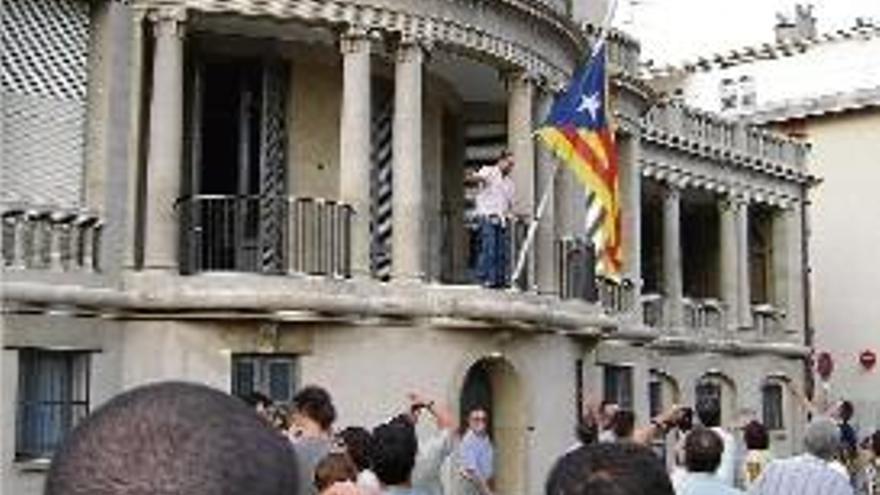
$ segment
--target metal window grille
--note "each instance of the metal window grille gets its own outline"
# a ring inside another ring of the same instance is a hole
[[[23,460],[49,458],[60,445],[66,435],[89,411],[89,376],[90,358],[89,353],[77,351],[54,351],[35,349],[23,349],[19,355],[19,379],[16,438],[16,459]]]
[[[291,401],[296,391],[297,386],[296,363],[296,356],[277,354],[249,354],[245,355],[234,355],[232,359],[232,394],[243,398],[254,392],[259,392],[270,398],[277,403],[287,403]]]
[[[87,56],[89,37],[89,2],[77,0],[17,0],[4,3],[0,23],[0,38],[2,42],[2,117],[4,158],[0,173],[4,185],[0,198],[4,201],[15,201],[71,207],[79,205],[84,161],[84,132],[86,108]]]

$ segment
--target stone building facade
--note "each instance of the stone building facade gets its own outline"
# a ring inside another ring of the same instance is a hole
[[[880,427],[880,402],[875,391],[880,389],[880,370],[862,363],[863,354],[880,355],[880,339],[876,330],[880,314],[870,295],[880,292],[880,271],[874,261],[874,248],[880,240],[876,227],[880,204],[872,187],[880,181],[877,162],[880,127],[880,22],[858,18],[851,27],[828,33],[816,28],[822,19],[816,19],[809,8],[799,6],[793,16],[779,15],[775,43],[738,49],[724,54],[708,56],[683,66],[658,69],[652,73],[651,84],[670,93],[678,92],[685,104],[739,118],[809,140],[811,148],[807,169],[823,179],[811,194],[809,262],[812,275],[812,324],[816,354],[829,353],[835,368],[826,381],[818,377],[833,399],[849,399],[855,403],[856,421],[863,435]]]
[[[156,380],[196,380],[237,394],[259,389],[284,402],[300,384],[319,383],[332,389],[343,424],[376,424],[400,406],[406,391],[418,390],[463,410],[477,403],[489,407],[498,454],[498,484],[503,494],[539,493],[551,462],[572,443],[581,399],[604,397],[635,409],[641,421],[664,406],[706,394],[720,397],[729,426],[746,414],[763,415],[773,426],[774,448],[784,453],[797,444],[803,416],[782,393],[781,378],[802,382],[805,356],[803,247],[805,195],[814,180],[804,170],[805,143],[662,100],[638,77],[638,42],[616,32],[608,43],[620,159],[625,262],[623,281],[593,280],[583,245],[585,195],[564,172],[551,177],[551,158],[530,136],[568,76],[583,58],[592,32],[581,28],[564,1],[500,0],[489,2],[351,0],[294,2],[24,0],[3,6],[3,35],[12,56],[3,71],[3,116],[3,350],[0,354],[0,469],[4,493],[39,493],[47,461],[65,432],[91,410],[122,390]],[[516,203],[510,247],[516,252],[540,191],[550,183],[554,197],[517,290],[499,291],[472,286],[465,172],[506,146],[515,154]],[[76,26],[74,38],[57,26]]]

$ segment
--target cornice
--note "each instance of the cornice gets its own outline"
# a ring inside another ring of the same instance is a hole
[[[517,32],[520,36],[503,36],[495,26],[482,26],[478,24],[479,18],[463,19],[427,14],[413,10],[405,10],[403,2],[394,7],[363,1],[321,0],[134,0],[136,8],[149,8],[173,6],[205,13],[233,13],[245,16],[297,19],[309,24],[353,28],[366,31],[374,31],[407,39],[416,39],[428,45],[443,45],[457,50],[474,52],[494,60],[500,66],[512,66],[552,81],[566,81],[571,71],[576,55],[584,49],[586,42],[573,23],[550,7],[522,0],[497,0],[497,8],[507,8],[509,13],[529,18],[533,27],[530,32],[524,29]],[[543,43],[548,46],[536,31],[542,27],[560,36],[556,54],[552,48],[541,51],[535,47]],[[573,56],[573,60],[559,60],[559,50]]]

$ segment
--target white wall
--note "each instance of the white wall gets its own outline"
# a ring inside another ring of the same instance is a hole
[[[880,305],[877,300],[880,290],[880,268],[876,253],[880,245],[880,194],[876,191],[880,181],[880,111],[867,112],[811,121],[806,128],[813,145],[810,170],[824,180],[813,192],[811,252],[813,271],[813,310],[817,351],[830,351],[835,363],[835,370],[831,380],[833,397],[855,400],[857,417],[863,427],[880,428],[880,365],[871,371],[864,371],[858,362],[858,352],[868,348],[880,356]]]
[[[757,109],[789,100],[798,100],[880,86],[880,35],[870,39],[856,38],[844,41],[832,42],[810,47],[806,52],[791,56],[759,61],[706,72],[697,72],[687,77],[682,86],[685,100],[691,105],[710,111],[720,112],[720,82],[727,77],[738,81],[740,76],[747,75],[753,77],[757,100]]]

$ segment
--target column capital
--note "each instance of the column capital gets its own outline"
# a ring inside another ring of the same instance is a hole
[[[375,31],[366,28],[361,26],[349,26],[339,33],[340,50],[343,54],[370,51],[372,43],[380,38]]]
[[[173,6],[164,6],[149,10],[147,17],[153,25],[153,33],[155,38],[170,36],[183,37],[185,33],[185,23],[187,19],[187,12],[185,8]]]
[[[518,69],[501,71],[501,77],[504,83],[509,89],[515,87],[523,87],[527,86],[536,87],[540,86],[540,79],[538,75],[525,70]]]
[[[395,61],[399,63],[412,62],[422,62],[428,53],[430,48],[430,43],[425,40],[419,39],[411,35],[403,34],[394,46],[395,57]]]
[[[683,188],[682,183],[677,180],[671,179],[663,182],[663,194],[664,198],[671,199],[676,199],[680,198],[681,192]]]

